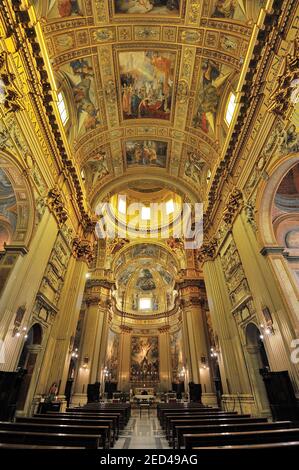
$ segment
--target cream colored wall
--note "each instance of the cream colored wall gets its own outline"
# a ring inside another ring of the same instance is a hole
[[[47,393],[52,383],[56,382],[59,386],[59,395],[64,395],[65,387],[68,376],[72,350],[70,349],[71,343],[71,339],[75,337],[76,328],[80,311],[86,279],[87,266],[84,262],[76,260],[71,257],[62,293],[61,299],[59,303],[57,317],[51,331],[47,344],[41,372],[36,389],[35,395]]]
[[[291,362],[291,342],[296,336],[292,320],[292,315],[281,291],[288,286],[287,282],[283,285],[279,284],[279,279],[274,274],[270,266],[270,261],[259,252],[259,246],[256,237],[246,221],[244,213],[241,213],[237,219],[233,227],[233,232],[234,236],[248,281],[253,296],[258,318],[260,324],[265,322],[262,313],[262,307],[267,306],[270,310],[273,320],[274,335],[265,335],[264,342],[270,365],[272,370],[288,370],[289,372],[297,393],[299,392],[299,368]]]
[[[14,370],[17,365],[20,353],[23,346],[23,338],[12,337],[12,332],[14,320],[17,310],[21,306],[26,305],[26,312],[24,317],[23,324],[29,328],[31,324],[31,317],[36,295],[50,255],[57,233],[57,224],[52,214],[47,209],[40,223],[37,227],[35,235],[30,246],[29,253],[23,256],[19,255],[16,264],[11,272],[1,297],[0,304],[1,317],[0,326],[1,337],[4,342],[5,360],[5,364],[0,365],[1,370]]]

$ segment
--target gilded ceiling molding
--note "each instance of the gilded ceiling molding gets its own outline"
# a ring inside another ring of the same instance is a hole
[[[297,38],[293,41],[292,48],[292,52],[286,55],[283,60],[281,71],[274,90],[270,97],[270,103],[269,110],[273,112],[282,118],[286,118],[292,103],[292,97],[296,83],[299,78],[299,38]]]
[[[129,327],[126,325],[120,325],[120,329],[122,333],[127,334],[131,334],[133,330],[133,328]]]
[[[158,330],[160,334],[167,333],[170,331],[170,325],[165,325],[162,327],[158,328]]]
[[[74,257],[78,260],[83,261],[88,263],[88,264],[92,262],[95,256],[94,253],[94,247],[92,242],[86,239],[78,237],[76,237],[73,241],[72,253]]]
[[[39,117],[43,132],[51,150],[56,157],[56,161],[60,163],[63,167],[66,175],[69,175],[76,193],[76,200],[81,216],[90,217],[85,208],[80,179],[76,169],[66,150],[58,123],[51,103],[53,100],[48,74],[42,54],[41,48],[39,44],[35,28],[32,24],[28,10],[22,9],[22,1],[15,1],[12,6],[14,19],[4,1],[1,5],[0,12],[5,19],[4,23],[9,25],[7,31],[7,36],[13,36],[15,42],[18,49],[22,50],[24,58],[28,66],[28,70],[31,78],[30,83],[34,88],[34,92],[29,93]],[[36,81],[36,75],[32,61],[34,58],[35,66],[39,74],[40,81]],[[24,38],[28,40],[32,51],[24,47]],[[46,119],[47,115],[53,134],[49,135],[49,128]],[[40,104],[41,100],[45,109],[42,110]]]
[[[214,174],[208,197],[208,202],[205,213],[205,227],[206,231],[210,228],[215,218],[215,213],[219,207],[219,194],[224,192],[224,186],[227,182],[227,175],[232,173],[234,167],[244,150],[248,138],[250,134],[251,127],[256,117],[256,112],[258,104],[264,99],[265,73],[267,72],[267,64],[272,58],[272,52],[275,48],[288,25],[288,18],[292,15],[292,11],[296,6],[296,1],[283,2],[274,0],[271,13],[266,14],[264,22],[264,28],[259,31],[241,92],[241,107],[224,158],[220,163]],[[279,28],[277,26],[280,21]]]

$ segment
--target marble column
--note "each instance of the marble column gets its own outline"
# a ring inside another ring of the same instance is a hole
[[[218,353],[218,359],[223,391],[223,404],[229,409],[234,408],[240,411],[255,411],[255,406],[252,391],[245,359],[237,327],[232,314],[232,306],[225,281],[220,258],[204,260],[203,269],[213,329],[215,334],[218,339],[220,350]]]
[[[79,353],[79,366],[75,382],[73,399],[73,403],[78,403],[82,404],[86,402],[87,396],[87,385],[101,380],[101,372],[104,368],[105,354],[107,343],[107,337],[104,336],[107,330],[106,325],[108,321],[108,312],[111,300],[111,285],[106,281],[91,279],[87,281],[85,296],[84,296],[87,307],[85,315],[83,331],[83,338]]]
[[[201,294],[198,281],[190,282],[186,282],[180,288],[180,292],[182,308],[184,336],[185,343],[184,348],[186,353],[187,363],[188,379],[196,384],[201,384],[202,388],[202,400],[204,404],[217,404],[214,386],[212,383],[210,363],[210,348],[206,332],[205,317],[202,305]]]

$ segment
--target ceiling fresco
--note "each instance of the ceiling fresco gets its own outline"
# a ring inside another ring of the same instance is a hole
[[[58,90],[63,92],[68,114],[65,131],[82,174],[92,206],[96,203],[98,194],[103,185],[129,173],[136,172],[136,181],[143,177],[148,181],[152,178],[154,187],[158,185],[155,176],[158,170],[166,182],[181,181],[198,195],[199,200],[205,200],[208,177],[221,153],[229,128],[224,118],[230,94],[236,90],[254,25],[264,1],[260,0],[180,0],[57,0],[43,1],[33,0],[37,16],[41,21],[46,43]]]
[[[17,222],[17,205],[16,196],[11,182],[4,170],[0,169],[0,252],[4,247],[4,243],[9,243],[11,240],[16,228]]]

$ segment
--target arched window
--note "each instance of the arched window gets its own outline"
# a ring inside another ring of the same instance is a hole
[[[62,92],[59,92],[58,95],[58,104],[57,102],[58,108],[63,125],[65,126],[69,118],[68,112],[67,109],[65,102],[64,96]]]
[[[236,106],[236,96],[232,91],[229,96],[225,114],[225,121],[228,126],[230,126],[231,123],[233,118]]]

